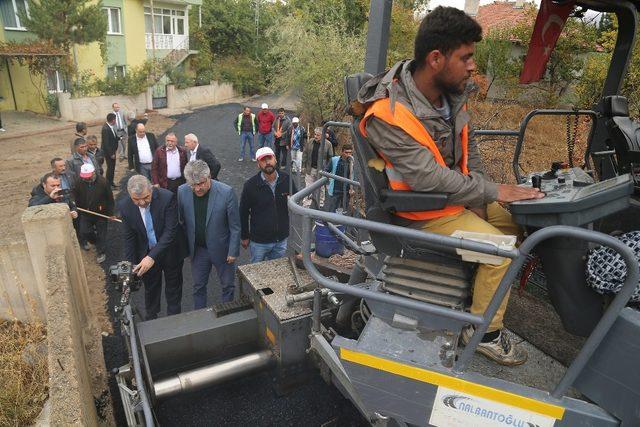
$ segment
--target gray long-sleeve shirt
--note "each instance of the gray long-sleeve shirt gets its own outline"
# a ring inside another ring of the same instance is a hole
[[[449,204],[478,207],[497,200],[497,185],[485,179],[482,163],[472,130],[469,125],[468,152],[468,162],[469,175],[463,175],[459,167],[462,155],[461,129],[469,124],[470,116],[463,108],[467,94],[447,98],[451,107],[451,119],[445,120],[417,88],[410,72],[410,61],[397,63],[384,77],[377,77],[366,83],[359,95],[359,101],[366,103],[389,96],[392,105],[398,101],[409,109],[420,121],[433,139],[447,167],[440,166],[435,160],[433,153],[400,128],[386,123],[374,117],[367,121],[366,128],[368,139],[375,149],[385,155],[393,165],[395,170],[403,176],[403,180],[415,191],[449,193]]]

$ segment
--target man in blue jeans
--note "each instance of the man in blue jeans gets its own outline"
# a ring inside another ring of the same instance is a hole
[[[238,161],[243,161],[245,156],[245,149],[248,142],[250,153],[250,158],[252,161],[256,161],[254,157],[253,143],[256,130],[256,116],[251,111],[250,107],[244,107],[243,112],[238,115],[234,122],[234,125],[240,137],[240,141],[241,145],[240,154]]]
[[[257,150],[256,157],[260,171],[244,183],[240,202],[241,244],[245,249],[249,247],[251,255],[251,263],[280,258],[286,255],[289,221],[287,202],[289,194],[289,177],[285,172],[277,170],[277,164],[273,150],[267,146]],[[294,181],[293,190],[294,194],[297,189]]]

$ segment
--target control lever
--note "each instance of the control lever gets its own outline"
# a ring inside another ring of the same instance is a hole
[[[533,188],[541,189],[542,177],[539,175],[533,175],[531,178]]]

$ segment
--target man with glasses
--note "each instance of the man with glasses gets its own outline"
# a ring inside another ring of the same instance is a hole
[[[185,230],[188,242],[192,268],[194,309],[200,309],[207,306],[207,286],[211,268],[215,267],[222,289],[222,302],[231,302],[234,296],[235,261],[239,254],[240,240],[240,222],[237,198],[232,188],[225,184],[211,179],[209,166],[202,159],[188,162],[184,170],[186,184],[181,185],[178,190],[178,201],[179,219]]]

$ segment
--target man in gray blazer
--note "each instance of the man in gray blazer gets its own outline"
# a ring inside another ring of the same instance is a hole
[[[209,166],[202,160],[195,160],[187,164],[184,170],[186,184],[181,185],[178,190],[179,221],[183,226],[187,236],[192,268],[194,309],[200,309],[207,306],[207,283],[212,266],[215,267],[222,286],[222,302],[231,302],[234,297],[235,261],[239,254],[240,240],[240,222],[238,202],[234,192],[230,186],[211,179]]]

